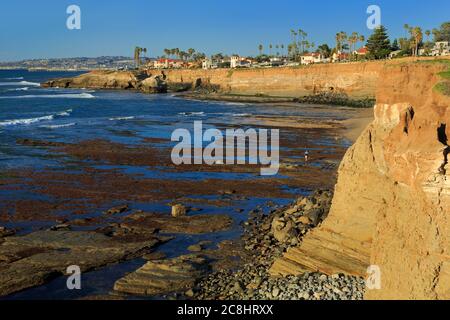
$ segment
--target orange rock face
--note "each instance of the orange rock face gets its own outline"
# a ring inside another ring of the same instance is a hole
[[[450,299],[450,167],[448,163],[450,128],[450,98],[435,90],[435,85],[442,80],[437,73],[446,69],[445,64],[421,62],[387,66],[381,74],[377,90],[377,104],[374,109],[375,119],[347,153],[341,164],[333,204],[328,218],[320,228],[310,233],[299,247],[291,250],[274,264],[271,271],[275,274],[300,273],[306,270],[320,271],[331,274],[341,272],[363,276],[369,266],[377,266],[380,271],[381,289],[367,290],[366,299]]]

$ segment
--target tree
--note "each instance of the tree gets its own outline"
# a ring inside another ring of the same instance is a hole
[[[414,27],[410,28],[411,39],[412,39],[411,43],[411,47],[413,51],[413,56],[418,56],[419,46],[423,39],[423,35],[422,30],[420,27]]]
[[[318,47],[318,52],[325,58],[329,58],[331,55],[332,50],[331,49],[328,45],[329,44],[323,44]]]
[[[369,38],[366,45],[369,53],[369,57],[373,59],[382,59],[387,57],[391,51],[391,47],[389,38],[387,34],[387,29],[383,26],[379,26],[381,27],[376,28],[373,34]]]
[[[264,48],[262,44],[261,43],[258,47],[259,53],[261,56],[263,53]]]
[[[446,22],[442,24],[439,29],[435,29],[433,30],[434,40],[435,42],[448,41],[450,42],[450,22]]]
[[[192,58],[196,50],[192,48],[189,48],[187,51],[189,59],[190,58]]]
[[[391,51],[396,51],[400,50],[399,43],[398,45],[398,41],[399,40],[395,39],[394,40],[392,43],[391,47]]]
[[[269,46],[270,52],[270,56],[272,56],[272,52],[273,46],[271,43]]]

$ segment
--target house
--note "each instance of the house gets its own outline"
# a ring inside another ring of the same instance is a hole
[[[349,61],[350,59],[350,55],[351,54],[339,51],[334,53],[331,59],[331,60],[334,64],[336,62]]]
[[[234,54],[231,58],[230,65],[231,68],[238,68],[247,67],[251,67],[252,63],[252,62],[250,59],[242,57],[235,55]]]
[[[443,56],[450,55],[450,46],[448,41],[443,41],[439,42],[436,42],[432,50],[431,51],[431,55],[434,56]]]
[[[313,53],[308,53],[301,56],[301,64],[303,65],[307,65],[311,64],[320,63],[330,62],[330,59],[326,59],[321,53],[315,52]]]
[[[217,69],[220,61],[218,61],[211,59],[207,58],[202,61],[202,68],[206,70],[209,69]]]
[[[153,62],[153,68],[158,69],[174,69],[181,68],[185,67],[185,63],[183,60],[171,59],[166,58],[162,58],[154,61]]]
[[[389,54],[389,58],[392,59],[398,56],[399,56],[402,51],[403,50],[397,50],[395,51],[394,51]]]
[[[354,51],[353,54],[358,56],[365,57],[369,52],[367,47],[363,47],[359,48],[360,49]]]

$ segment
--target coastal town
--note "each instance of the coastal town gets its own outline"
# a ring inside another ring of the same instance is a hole
[[[134,58],[121,56],[113,57],[52,59],[40,59],[15,62],[0,62],[0,69],[15,69],[20,68],[32,70],[64,70],[77,71],[101,69],[112,70],[153,69],[186,69],[255,68],[298,67],[316,64],[361,62],[371,60],[404,58],[409,56],[428,57],[446,56],[450,55],[450,22],[445,22],[438,28],[431,30],[424,30],[404,24],[405,36],[391,41],[387,29],[382,26],[374,30],[373,34],[366,40],[365,36],[355,32],[349,34],[343,31],[336,33],[334,46],[325,43],[317,46],[313,41],[309,40],[307,32],[301,29],[289,31],[293,41],[287,45],[283,44],[257,45],[258,54],[253,56],[218,53],[208,56],[204,53],[191,48],[184,51],[178,48],[164,49],[162,55],[150,59],[150,50],[142,47],[134,47]]]

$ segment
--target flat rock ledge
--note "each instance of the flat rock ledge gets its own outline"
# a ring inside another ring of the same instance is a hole
[[[206,258],[196,255],[187,255],[172,259],[151,261],[147,262],[144,266],[120,279],[114,284],[114,290],[118,292],[123,293],[143,296],[150,295],[152,296],[165,294],[173,292],[182,292],[193,288],[196,282],[207,274],[209,270],[209,265]]]
[[[53,231],[39,231],[28,235],[19,237],[7,237],[0,245],[0,296],[4,296],[35,286],[41,285],[53,278],[65,274],[68,266],[77,265],[84,272],[114,263],[138,257],[148,252],[154,247],[165,240],[161,238],[154,236],[135,242],[126,242],[95,232]]]
[[[153,213],[137,212],[124,219],[122,223],[118,224],[114,224],[107,227],[112,234],[128,234],[126,233],[139,234],[153,232],[157,232],[179,234],[201,234],[212,233],[226,230],[230,228],[234,220],[229,215],[200,215],[173,217],[165,214]]]

